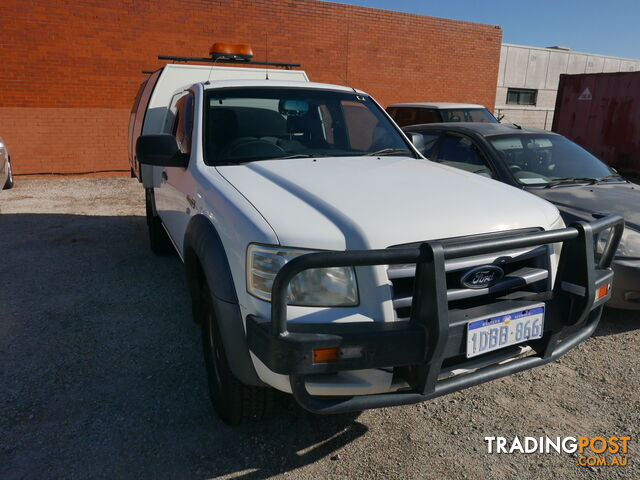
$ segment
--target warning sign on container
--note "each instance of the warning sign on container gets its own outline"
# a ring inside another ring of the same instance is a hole
[[[589,89],[590,88],[585,88],[585,89],[580,95],[578,98],[580,100],[592,100],[592,94]]]

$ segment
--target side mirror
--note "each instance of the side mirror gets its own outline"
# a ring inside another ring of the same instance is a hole
[[[409,139],[417,150],[422,153],[422,152],[424,148],[424,138],[422,134],[415,132],[405,132],[405,134]]]
[[[146,165],[166,167],[179,167],[186,168],[190,157],[180,151],[175,136],[168,134],[150,134],[138,137],[136,144],[136,155],[139,162]]]

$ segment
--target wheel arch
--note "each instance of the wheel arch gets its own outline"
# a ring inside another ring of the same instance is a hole
[[[230,367],[234,375],[242,382],[248,385],[260,386],[265,385],[259,379],[250,356],[243,320],[227,256],[219,234],[207,217],[198,215],[191,219],[186,229],[183,249],[188,287],[191,295],[195,318],[201,318],[200,290],[205,280],[208,286],[211,299]]]

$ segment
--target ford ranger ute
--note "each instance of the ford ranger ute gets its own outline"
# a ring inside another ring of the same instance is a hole
[[[596,328],[612,282],[611,262],[624,225],[617,215],[565,226],[555,206],[515,188],[424,159],[412,143],[371,96],[355,88],[310,82],[303,72],[283,63],[284,69],[255,67],[249,57],[217,56],[213,48],[213,61],[248,63],[242,67],[168,64],[148,77],[137,97],[130,128],[131,168],[144,185],[151,249],[160,255],[175,250],[185,263],[194,319],[200,323],[211,399],[219,416],[230,425],[264,416],[272,388],[291,394],[301,406],[320,415],[420,402],[550,362],[588,338]],[[608,244],[597,258],[594,254],[594,237],[609,229]],[[187,57],[163,57],[187,63]]]

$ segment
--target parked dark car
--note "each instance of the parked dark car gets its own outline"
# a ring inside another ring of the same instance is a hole
[[[546,131],[505,124],[475,123],[456,124],[442,123],[410,126],[403,128],[424,156],[431,160],[501,181],[541,197],[555,204],[560,211],[566,224],[581,220],[592,220],[606,213],[616,213],[625,217],[626,227],[613,265],[615,273],[612,297],[608,305],[615,308],[640,309],[640,186],[625,180],[613,169],[581,147],[561,135]],[[603,250],[607,238],[602,234],[596,245],[597,252]]]
[[[498,119],[485,107],[481,105],[444,102],[420,102],[416,103],[406,103],[389,105],[386,110],[399,127],[410,125],[446,122],[477,122],[498,123]]]

